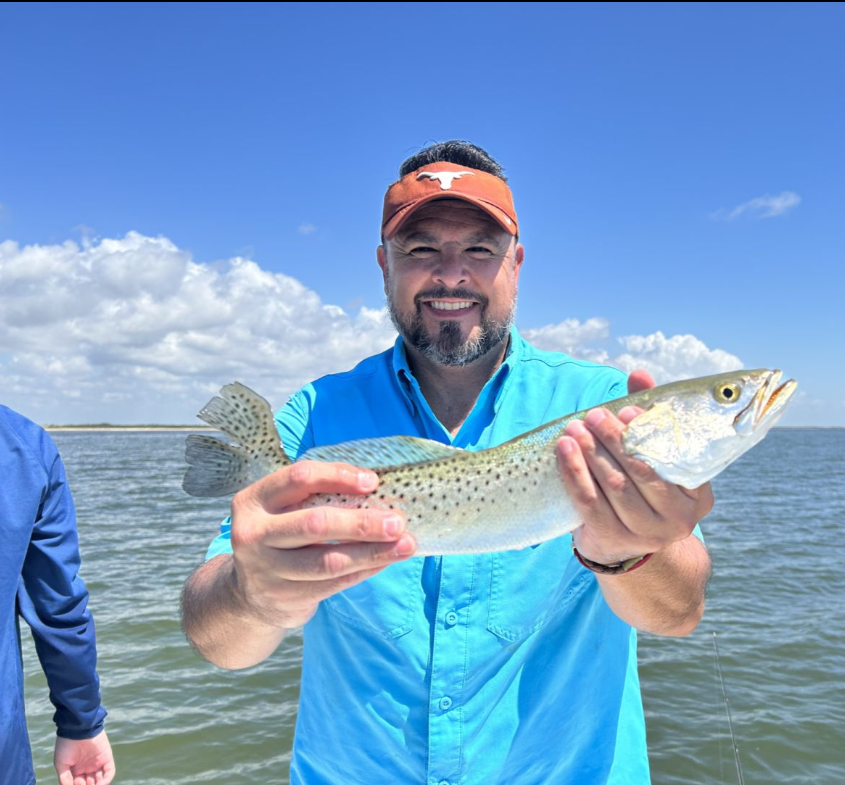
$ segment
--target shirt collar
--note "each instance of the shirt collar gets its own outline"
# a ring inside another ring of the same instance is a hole
[[[416,407],[414,396],[421,395],[419,384],[409,366],[404,342],[401,336],[397,336],[392,353],[392,368],[398,386],[409,409],[413,412]],[[484,388],[495,385],[497,400],[505,384],[504,383],[518,363],[523,351],[523,341],[514,323],[510,328],[509,343],[506,354],[501,366],[497,369]]]

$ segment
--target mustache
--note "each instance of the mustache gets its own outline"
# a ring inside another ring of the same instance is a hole
[[[479,302],[483,309],[489,304],[489,298],[481,294],[465,288],[448,289],[442,286],[419,293],[415,296],[414,301],[418,311],[420,310],[422,300],[427,299],[448,299],[471,300]]]

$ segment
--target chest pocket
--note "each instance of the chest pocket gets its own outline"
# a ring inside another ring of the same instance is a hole
[[[582,568],[572,556],[570,534],[520,551],[509,551],[492,554],[492,562],[488,630],[506,641],[514,642],[531,635],[567,609],[571,609],[586,590],[595,584],[595,576]]]
[[[421,580],[424,559],[420,557],[391,565],[376,575],[321,602],[327,611],[345,623],[384,638],[394,638],[405,634],[413,629],[416,615],[422,613],[423,600]]]

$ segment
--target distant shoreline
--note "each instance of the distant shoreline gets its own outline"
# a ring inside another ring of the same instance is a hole
[[[95,425],[47,425],[43,428],[49,432],[113,432],[117,431],[128,432],[178,432],[201,431],[213,431],[218,430],[208,426],[200,425],[196,426],[184,425],[169,426],[165,425],[116,425],[99,424]]]

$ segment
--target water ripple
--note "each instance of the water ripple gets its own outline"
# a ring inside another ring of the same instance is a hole
[[[641,675],[654,783],[669,785],[738,782],[714,655],[712,632],[717,630],[725,683],[746,783],[845,783],[845,633],[842,523],[845,519],[845,430],[778,430],[714,482],[717,506],[702,527],[715,564],[703,623],[685,640],[640,636]],[[227,500],[193,500],[182,493],[184,435],[145,433],[102,434],[60,433],[55,437],[65,460],[78,509],[86,580],[97,625],[104,700],[110,712],[109,728],[123,785],[271,785],[286,783],[298,697],[302,637],[293,634],[270,660],[248,671],[225,672],[201,660],[186,643],[179,627],[179,594],[185,578],[198,565],[228,508]],[[25,643],[29,726],[39,779],[52,781],[53,729],[44,681],[30,646]]]

